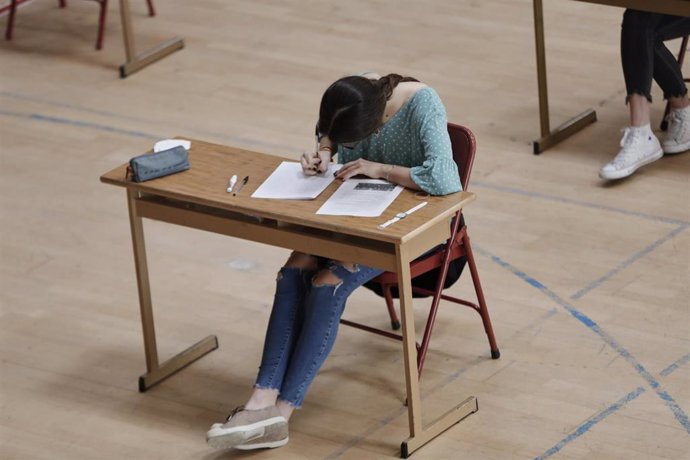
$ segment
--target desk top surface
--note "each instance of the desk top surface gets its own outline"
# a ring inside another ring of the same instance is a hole
[[[432,225],[448,220],[460,209],[475,199],[475,194],[468,192],[460,192],[445,196],[418,198],[413,191],[404,190],[381,216],[375,218],[363,217],[317,215],[316,212],[338,187],[341,181],[336,180],[314,200],[275,200],[251,198],[252,194],[285,158],[192,139],[189,155],[191,168],[184,172],[140,183],[125,179],[127,163],[101,175],[101,182],[127,188],[136,191],[253,216],[378,240],[395,243],[405,242]],[[428,201],[428,205],[402,220],[383,230],[377,225],[391,218],[397,213],[406,211],[422,201]],[[250,180],[236,197],[226,191],[229,177],[234,174],[241,178],[248,175]]]
[[[582,2],[591,3],[628,8],[652,12],[676,15],[685,16],[690,16],[690,0],[576,0]]]

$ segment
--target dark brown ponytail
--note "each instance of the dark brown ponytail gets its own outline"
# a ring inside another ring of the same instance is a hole
[[[390,98],[395,87],[401,82],[407,82],[409,81],[418,82],[418,80],[412,77],[404,77],[398,74],[392,73],[379,78],[375,83],[380,89],[383,93],[386,101]]]

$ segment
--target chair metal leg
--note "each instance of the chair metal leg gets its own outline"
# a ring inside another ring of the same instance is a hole
[[[682,67],[687,49],[689,36],[687,35],[682,38],[681,45],[677,59],[679,67]],[[661,131],[666,131],[668,127],[667,116],[669,115],[671,107],[669,101],[667,101],[663,117],[660,126]]]
[[[400,330],[400,322],[397,315],[395,308],[391,290],[393,286],[389,284],[383,284],[382,287],[383,291],[391,322],[391,326],[393,330]]]
[[[95,47],[97,50],[101,50],[103,46],[105,28],[106,26],[106,20],[108,5],[108,0],[97,0],[100,6],[99,21],[97,38]]]
[[[437,315],[438,309],[446,279],[452,250],[448,244],[444,256],[443,262],[441,266],[440,275],[437,281],[435,290],[429,312],[422,340],[418,349],[417,359],[418,369],[418,373],[421,378],[421,374],[428,349],[430,338]],[[455,220],[453,230],[451,234],[451,241],[454,241],[457,234],[460,218]]]
[[[16,0],[12,0],[10,6],[8,21],[6,27],[6,31],[5,36],[6,40],[12,40],[13,28],[17,5],[18,1]]]
[[[463,243],[467,256],[468,263],[470,270],[472,279],[479,305],[479,309],[478,311],[482,319],[483,325],[490,344],[491,354],[492,359],[498,359],[500,356],[500,352],[495,337],[488,310],[479,278],[479,277],[468,234],[466,231],[463,237]]]
[[[153,17],[154,15],[155,17],[155,11],[153,3],[153,0],[147,0],[148,8],[149,12],[149,16]]]

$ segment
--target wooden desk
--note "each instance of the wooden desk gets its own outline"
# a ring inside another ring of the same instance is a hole
[[[539,100],[541,138],[533,142],[533,148],[534,154],[538,154],[567,138],[582,129],[589,124],[595,122],[597,118],[595,110],[590,108],[581,113],[562,124],[552,131],[550,127],[544,37],[543,12],[542,0],[533,0],[537,69]],[[582,2],[636,9],[645,11],[683,16],[690,16],[690,0],[575,0]]]
[[[126,164],[103,175],[100,181],[126,188],[138,287],[147,371],[139,380],[139,389],[143,392],[197,359],[218,347],[217,337],[210,335],[162,364],[158,361],[142,219],[147,218],[332,258],[357,262],[400,273],[401,291],[400,299],[405,373],[410,437],[401,444],[401,456],[405,458],[420,447],[456,423],[478,410],[476,397],[469,397],[426,427],[422,426],[421,400],[416,363],[415,330],[409,265],[412,260],[449,237],[449,222],[458,210],[474,200],[474,194],[466,192],[428,199],[429,204],[409,217],[383,230],[377,226],[399,212],[410,208],[420,202],[410,190],[404,190],[380,218],[363,218],[315,215],[316,211],[338,186],[337,180],[314,201],[295,201],[252,199],[250,195],[284,159],[269,155],[193,140],[190,155],[191,169],[182,173],[142,183],[136,183],[125,180]],[[239,176],[250,175],[250,180],[237,197],[225,192],[230,172]]]
[[[170,54],[175,51],[184,47],[184,40],[180,37],[175,37],[137,54],[131,22],[131,18],[129,4],[129,0],[120,0],[120,7],[121,19],[126,57],[126,62],[119,67],[120,77],[123,78]]]

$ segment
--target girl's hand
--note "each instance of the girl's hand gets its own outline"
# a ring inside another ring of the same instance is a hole
[[[384,164],[369,161],[360,158],[354,161],[344,164],[339,171],[335,173],[336,178],[343,180],[346,180],[357,175],[363,175],[375,179],[382,177],[383,173]]]
[[[302,156],[300,161],[305,175],[314,175],[325,172],[327,170],[331,160],[331,151],[322,148],[319,152],[305,152]]]

